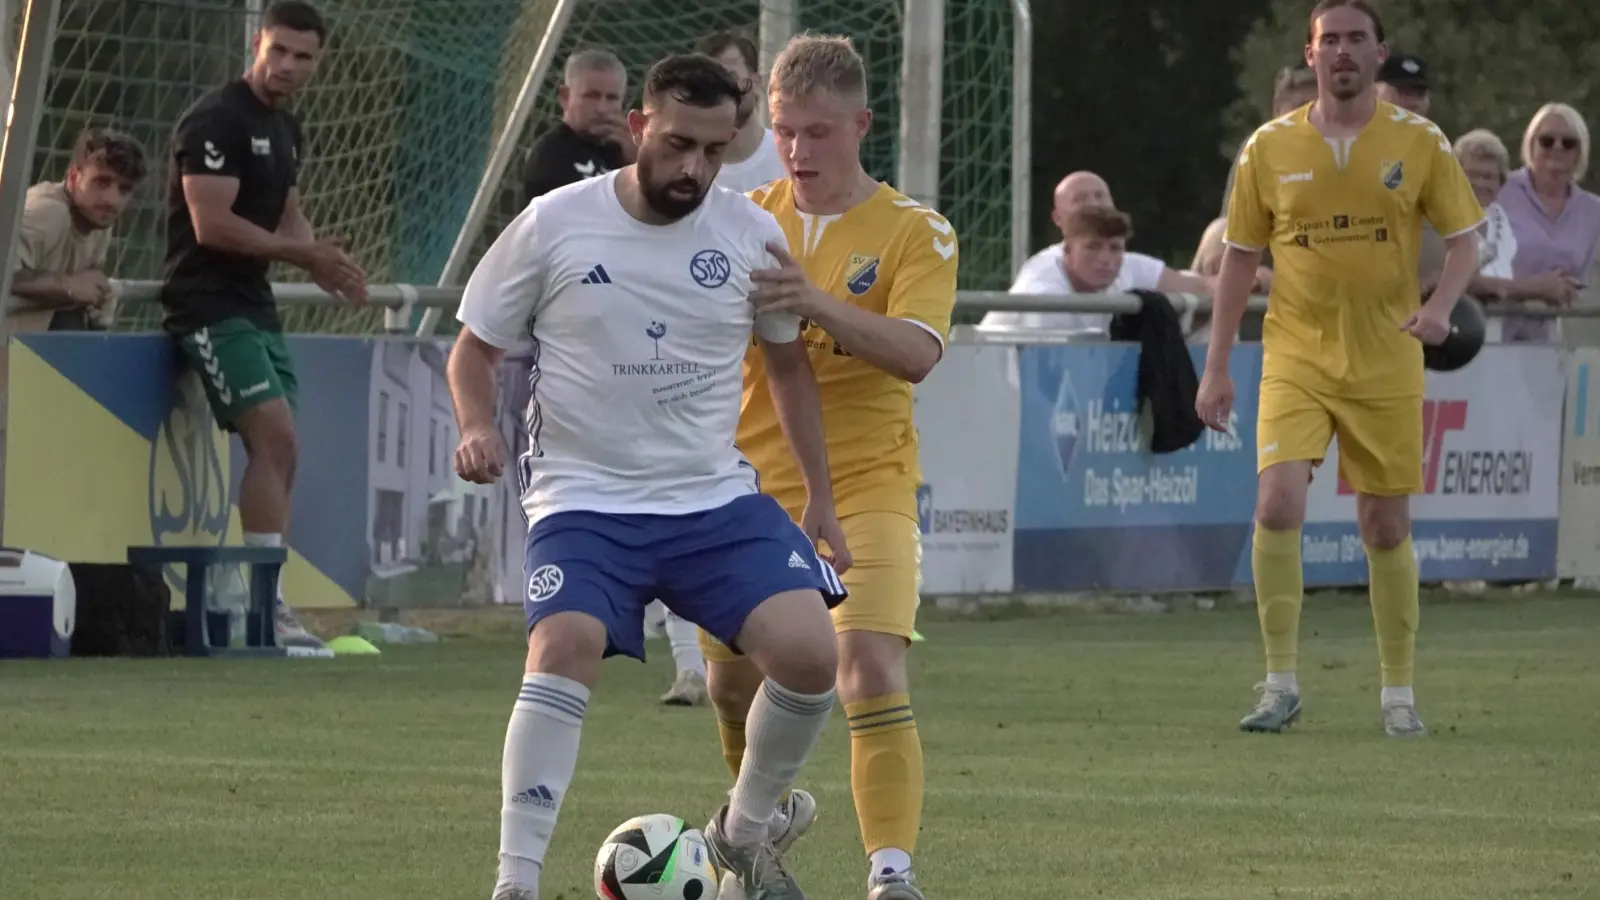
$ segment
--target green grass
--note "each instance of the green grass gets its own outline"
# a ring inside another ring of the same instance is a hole
[[[1385,739],[1379,729],[1375,653],[1368,612],[1354,603],[1315,604],[1304,621],[1305,721],[1287,736],[1247,736],[1234,730],[1260,674],[1254,614],[1243,610],[1146,618],[1064,615],[965,623],[928,623],[917,656],[915,697],[928,759],[928,797],[917,872],[933,900],[1045,898],[1600,898],[1600,674],[1600,600],[1504,598],[1429,605],[1424,612],[1418,701],[1433,735],[1416,743]],[[523,656],[513,638],[489,636],[330,662],[81,661],[0,665],[0,897],[36,900],[487,899],[497,845],[499,751]],[[630,815],[660,810],[703,821],[727,787],[710,712],[659,709],[668,665],[608,664],[586,726],[582,761],[546,870],[543,900],[589,898],[592,855],[605,832]],[[796,851],[797,868],[813,900],[861,898],[864,873],[848,790],[846,734],[836,718],[802,780],[821,801],[824,817]]]

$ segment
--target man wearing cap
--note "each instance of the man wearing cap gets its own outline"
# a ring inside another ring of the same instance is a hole
[[[1389,56],[1381,66],[1376,80],[1380,98],[1425,119],[1431,106],[1431,89],[1426,65],[1420,57],[1410,54],[1395,53]],[[1420,235],[1419,258],[1419,278],[1423,296],[1430,294],[1443,267],[1445,254],[1445,243],[1428,221],[1424,219]]]
[[[1377,78],[1379,95],[1384,100],[1423,117],[1428,117],[1431,100],[1430,86],[1425,63],[1418,56],[1407,54],[1393,54],[1382,64]]]

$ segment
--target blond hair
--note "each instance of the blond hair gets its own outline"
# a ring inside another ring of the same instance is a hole
[[[1214,277],[1220,272],[1222,259],[1226,248],[1223,240],[1226,230],[1227,218],[1217,218],[1210,223],[1202,235],[1190,266],[1190,270],[1204,277]]]
[[[865,105],[867,82],[864,61],[847,36],[801,34],[791,39],[773,62],[769,82],[769,96],[802,99],[819,92],[827,92],[841,97],[858,99]]]
[[[1530,120],[1522,140],[1521,153],[1523,164],[1528,166],[1539,127],[1550,116],[1561,116],[1572,129],[1578,141],[1578,156],[1573,174],[1573,182],[1581,182],[1586,175],[1590,153],[1590,134],[1583,116],[1572,106],[1562,103],[1548,103],[1539,109]]]
[[[1458,160],[1464,161],[1473,159],[1491,162],[1497,166],[1502,183],[1507,179],[1510,169],[1509,151],[1499,137],[1487,129],[1480,128],[1468,132],[1460,136],[1453,145],[1453,151]]]

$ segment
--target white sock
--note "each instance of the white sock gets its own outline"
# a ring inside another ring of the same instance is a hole
[[[645,625],[647,629],[664,627],[665,621],[669,614],[664,604],[659,600],[654,600],[646,607],[645,616]]]
[[[242,535],[243,545],[254,547],[282,547],[282,533],[273,533],[251,532],[245,531]],[[282,577],[282,572],[280,568],[276,599],[279,604],[283,604]],[[249,576],[245,575],[245,567],[241,565],[239,569],[240,577],[245,580],[246,589],[248,592]]]
[[[1297,674],[1293,672],[1285,673],[1267,673],[1266,684],[1269,689],[1286,691],[1292,693],[1298,694]]]
[[[590,691],[577,682],[555,674],[526,674],[508,726],[502,764],[503,803],[501,812],[500,865],[496,891],[511,887],[537,891],[539,872],[556,824],[558,813],[575,771],[583,719]]]
[[[665,630],[669,641],[677,672],[681,675],[686,672],[697,674],[703,678],[706,676],[706,663],[699,645],[698,626],[676,615],[669,610],[665,618]]]
[[[768,678],[752,704],[746,722],[746,749],[724,823],[726,836],[735,844],[749,847],[768,838],[768,827],[780,798],[793,784],[827,720],[834,703],[834,693],[831,689],[823,694],[804,694],[788,690]]]
[[[870,857],[870,869],[873,876],[887,875],[909,871],[911,867],[911,857],[906,851],[896,848],[886,848],[872,853]]]
[[[1382,706],[1387,706],[1395,704],[1415,705],[1413,690],[1411,686],[1397,687],[1386,687],[1382,688],[1380,701]]]

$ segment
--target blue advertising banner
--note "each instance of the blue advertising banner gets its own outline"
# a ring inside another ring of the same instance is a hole
[[[1148,417],[1140,414],[1136,399],[1138,346],[1103,344],[1067,346],[1027,346],[1020,349],[1021,413],[1016,526],[1015,588],[1020,591],[1147,590],[1227,587],[1248,578],[1249,541],[1255,494],[1255,418],[1261,358],[1258,346],[1239,346],[1232,355],[1229,369],[1237,392],[1231,434],[1210,432],[1184,451],[1158,456],[1149,453]],[[1203,358],[1203,348],[1192,348],[1197,369]]]

